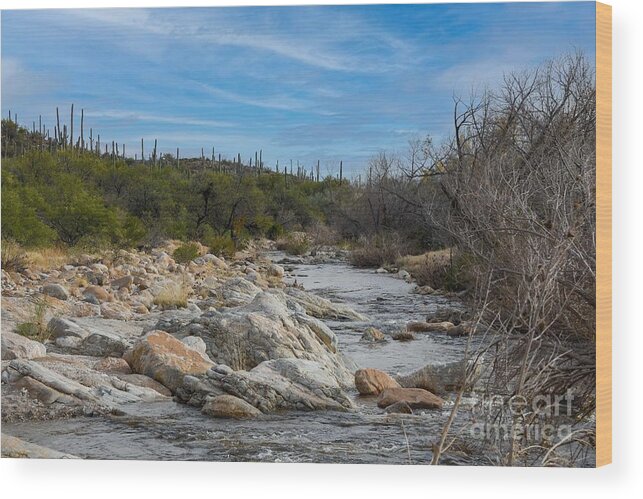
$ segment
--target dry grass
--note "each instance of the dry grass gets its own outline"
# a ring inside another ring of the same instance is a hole
[[[69,249],[61,247],[50,247],[48,248],[43,248],[30,250],[26,252],[26,256],[28,263],[28,267],[33,270],[39,270],[44,271],[58,268],[69,263],[73,259]]]
[[[163,309],[167,309],[186,308],[188,297],[191,291],[190,286],[185,282],[170,282],[154,297],[154,304]]]
[[[3,240],[1,243],[1,261],[2,269],[6,271],[22,271],[27,265],[27,259],[26,254],[20,245],[13,241],[9,240]]]
[[[378,235],[364,236],[359,239],[357,246],[351,253],[351,263],[356,266],[361,267],[378,267],[393,264],[404,254],[408,251],[406,243],[398,234],[392,233],[384,233]]]
[[[440,250],[432,251],[419,255],[410,255],[399,258],[396,263],[399,267],[408,271],[420,286],[427,285],[435,289],[442,289],[450,291],[457,291],[465,288],[468,286],[470,278],[468,270],[468,262],[466,257],[450,248]]]

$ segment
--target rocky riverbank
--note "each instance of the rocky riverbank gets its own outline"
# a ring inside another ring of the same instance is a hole
[[[2,420],[6,422],[48,420],[81,416],[122,415],[131,404],[173,400],[198,408],[208,418],[255,419],[291,411],[361,411],[359,396],[373,397],[383,414],[441,410],[450,391],[461,387],[466,366],[459,363],[428,365],[414,373],[399,375],[375,369],[361,369],[346,355],[331,325],[348,321],[364,325],[362,342],[385,342],[396,337],[368,326],[370,318],[346,305],[306,291],[286,276],[287,271],[258,251],[242,253],[227,261],[203,250],[201,255],[184,265],[173,261],[171,244],[148,252],[119,252],[111,258],[85,255],[59,268],[41,272],[2,273]],[[409,322],[405,329],[412,334],[443,334],[466,326],[456,311],[441,311],[422,321]],[[332,260],[333,249],[302,259],[309,263]],[[34,339],[17,333],[26,331],[37,333]]]

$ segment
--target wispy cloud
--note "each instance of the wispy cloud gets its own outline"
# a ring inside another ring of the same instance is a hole
[[[294,110],[310,109],[311,102],[305,100],[293,98],[286,95],[276,96],[266,96],[259,99],[246,96],[233,92],[214,87],[203,83],[194,82],[194,85],[201,90],[211,95],[230,101],[250,106],[271,109],[295,111]]]
[[[141,112],[120,110],[106,110],[102,111],[89,111],[85,114],[90,118],[103,118],[121,120],[129,123],[138,122],[146,122],[202,127],[231,127],[235,125],[230,122],[205,119],[197,119],[189,117],[175,116],[166,116],[154,114],[149,114]]]

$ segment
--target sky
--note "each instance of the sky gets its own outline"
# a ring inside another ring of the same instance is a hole
[[[454,96],[464,97],[498,85],[506,72],[529,69],[545,61],[580,50],[593,62],[595,57],[594,2],[539,3],[203,8],[36,10],[2,11],[2,117],[17,113],[20,123],[29,125],[41,115],[45,125],[54,130],[56,105],[67,121],[71,103],[75,104],[77,124],[81,107],[85,111],[85,125],[106,140],[126,144],[127,155],[139,154],[141,137],[149,144],[157,138],[161,152],[174,152],[179,146],[183,157],[200,155],[201,148],[232,159],[239,152],[245,162],[261,148],[266,166],[289,164],[290,159],[308,167],[320,159],[323,173],[335,173],[342,159],[346,175],[355,176],[365,169],[369,158],[383,150],[403,153],[410,139],[431,135],[436,142],[450,135]]]

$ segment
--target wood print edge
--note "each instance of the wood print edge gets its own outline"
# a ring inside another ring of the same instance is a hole
[[[612,238],[611,215],[612,167],[612,6],[596,2],[596,92],[597,104],[596,167],[597,171],[596,188],[597,251],[596,266],[597,277],[596,338],[596,465],[601,466],[612,463],[612,287]]]

